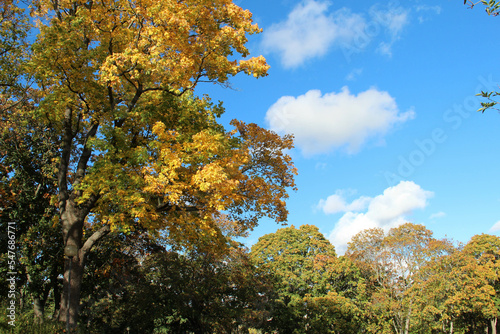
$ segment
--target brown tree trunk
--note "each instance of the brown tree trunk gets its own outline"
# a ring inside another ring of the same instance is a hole
[[[36,296],[34,298],[33,306],[33,310],[36,324],[37,323],[43,323],[44,319],[44,304],[41,299],[40,297]]]
[[[409,334],[410,323],[411,311],[411,307],[409,307],[407,315],[405,322],[405,327],[404,332],[405,334]]]
[[[79,209],[74,209],[73,203],[67,203],[65,212],[61,216],[63,223],[63,235],[65,242],[65,247],[72,246],[78,249],[77,255],[71,258],[65,259],[64,274],[63,291],[61,300],[58,320],[66,323],[69,327],[70,331],[75,329],[78,321],[80,304],[80,296],[83,273],[86,254],[88,253],[94,244],[110,231],[109,226],[104,225],[82,244],[83,223],[86,215],[82,213]]]
[[[79,256],[76,256],[71,259],[66,259],[64,271],[64,283],[63,292],[60,305],[59,314],[59,320],[68,324],[71,330],[75,329],[78,320],[80,300],[80,295],[83,270],[82,262]]]
[[[85,216],[81,214],[80,210],[76,208],[74,202],[69,198],[65,204],[61,214],[63,233],[63,237],[65,249],[71,246],[78,250],[77,255],[70,258],[65,258],[64,271],[63,292],[60,305],[59,320],[68,324],[71,330],[75,328],[78,320],[78,314],[82,276],[83,270],[83,255],[81,251],[83,228],[83,224]]]
[[[84,203],[77,205],[76,201],[81,195],[81,191],[76,190],[86,175],[86,170],[92,154],[92,149],[87,143],[88,139],[95,137],[99,124],[94,122],[87,132],[84,146],[79,155],[76,171],[71,180],[68,178],[71,159],[73,140],[77,136],[78,126],[74,129],[73,122],[73,110],[69,108],[65,111],[64,120],[64,130],[62,138],[62,150],[58,173],[59,207],[62,224],[62,233],[65,250],[69,247],[77,249],[77,254],[70,259],[65,259],[63,288],[58,320],[67,323],[71,330],[75,328],[78,320],[81,287],[85,257],[92,247],[99,239],[110,231],[109,226],[104,226],[83,243],[83,231],[85,219],[97,202],[98,195],[93,196]]]

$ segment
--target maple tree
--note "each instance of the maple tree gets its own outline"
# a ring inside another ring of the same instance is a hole
[[[12,107],[24,103],[28,99],[29,87],[31,82],[29,74],[25,70],[25,63],[29,54],[29,44],[27,41],[27,35],[31,26],[25,14],[25,10],[18,6],[19,2],[15,0],[3,0],[0,4],[0,112],[3,113]]]
[[[32,78],[37,97],[33,115],[56,135],[59,158],[57,169],[57,206],[61,220],[64,246],[74,246],[78,251],[77,255],[65,261],[63,294],[59,319],[65,322],[70,289],[69,322],[73,328],[76,324],[82,276],[85,257],[98,240],[111,231],[127,232],[143,227],[182,246],[191,245],[200,240],[212,240],[217,247],[224,247],[226,236],[242,235],[257,224],[259,217],[268,216],[279,222],[285,221],[287,213],[285,202],[288,188],[294,188],[294,168],[290,159],[283,151],[292,147],[292,137],[281,137],[256,125],[233,121],[235,130],[227,132],[216,121],[223,110],[222,106],[211,103],[208,97],[198,98],[191,93],[199,82],[225,83],[229,77],[241,72],[258,77],[265,76],[269,67],[262,56],[247,59],[246,35],[261,32],[249,13],[228,0],[140,1],[125,0],[105,1],[41,0],[30,3],[30,12],[39,32],[25,57],[15,58],[21,61],[22,76]],[[2,23],[14,24],[16,16],[2,16]],[[8,3],[16,14],[23,12],[12,1]],[[8,70],[9,62],[2,62],[2,73]],[[70,262],[72,269],[70,287],[68,282]]]

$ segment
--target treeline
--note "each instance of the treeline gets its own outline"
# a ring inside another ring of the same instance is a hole
[[[336,256],[334,248],[314,226],[305,225],[297,229],[292,226],[262,237],[250,253],[258,268],[274,278],[274,287],[277,297],[273,302],[282,306],[276,308],[266,324],[267,330],[282,333],[479,333],[496,333],[498,316],[500,311],[499,280],[500,239],[494,235],[476,235],[465,245],[457,245],[447,240],[438,240],[432,237],[432,232],[423,226],[408,223],[384,233],[382,229],[365,230],[353,237],[344,256]]]
[[[365,230],[353,238],[345,255],[337,256],[334,246],[312,225],[292,226],[264,236],[249,250],[234,241],[224,252],[202,247],[195,250],[174,251],[171,246],[157,243],[143,231],[110,234],[89,256],[82,286],[80,319],[78,329],[83,333],[402,333],[496,333],[500,307],[499,290],[500,238],[484,234],[474,236],[466,245],[457,245],[447,240],[439,240],[432,237],[432,232],[421,225],[408,223],[384,233],[382,229]],[[41,251],[38,266],[24,266],[20,281],[22,307],[20,328],[42,328],[32,324],[44,322],[61,329],[50,321],[58,311],[59,295],[63,281],[50,273],[62,269],[60,257],[44,257]],[[2,328],[8,329],[5,314],[2,318]],[[50,238],[49,234],[40,234],[41,239]],[[40,240],[30,240],[35,244]]]

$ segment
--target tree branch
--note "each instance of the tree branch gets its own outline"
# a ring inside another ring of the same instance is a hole
[[[194,206],[189,206],[181,207],[177,205],[173,205],[169,203],[165,203],[160,205],[159,205],[155,208],[157,212],[173,211],[180,212],[198,212],[202,210]]]
[[[85,139],[84,146],[83,150],[80,157],[75,175],[75,185],[82,181],[86,171],[87,165],[92,153],[92,148],[88,144],[88,140],[96,135],[97,130],[99,125],[97,122],[92,125],[87,134]]]
[[[64,114],[64,119],[63,123],[64,131],[62,138],[62,150],[61,157],[59,165],[58,177],[59,199],[59,206],[61,209],[68,196],[67,174],[70,162],[72,141],[73,140],[72,121],[72,112],[71,108],[67,108]]]
[[[110,226],[106,224],[106,225],[102,226],[98,231],[94,232],[90,238],[85,241],[85,242],[79,251],[79,258],[82,264],[83,264],[86,255],[97,242],[110,232]]]

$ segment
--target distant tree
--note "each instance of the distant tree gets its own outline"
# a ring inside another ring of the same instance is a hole
[[[498,291],[500,247],[499,237],[484,234],[473,236],[466,245],[451,249],[448,254],[428,263],[421,269],[422,273],[415,283],[413,289],[420,328],[430,331],[449,333],[497,333],[498,329],[499,303]]]
[[[419,312],[415,305],[416,297],[414,287],[416,281],[425,274],[421,269],[428,263],[435,261],[440,257],[446,255],[448,250],[448,242],[434,239],[431,231],[420,225],[407,223],[391,229],[385,235],[382,229],[373,229],[361,232],[353,238],[348,247],[346,254],[363,272],[368,282],[368,289],[371,294],[371,310],[376,315],[371,318],[377,320],[378,324],[374,324],[370,327],[372,331],[377,332],[405,334],[412,332],[412,325]],[[389,329],[388,322],[393,329]]]
[[[293,226],[281,229],[274,233],[265,235],[252,247],[251,256],[256,266],[269,275],[273,277],[275,290],[278,295],[272,305],[271,318],[267,325],[267,330],[274,330],[280,333],[355,333],[361,330],[360,320],[361,312],[357,301],[358,295],[363,289],[362,281],[359,281],[359,271],[346,259],[337,259],[334,247],[319,231],[317,227],[310,225],[302,225],[298,229]]]
[[[500,313],[500,238],[492,235],[482,234],[473,236],[463,249],[463,253],[469,261],[466,261],[468,267],[463,267],[466,274],[464,282],[470,281],[474,283],[475,287],[463,296],[463,300],[467,300],[473,304],[468,307],[481,314],[481,318],[485,319],[489,324],[489,328],[493,334],[496,334],[499,327],[498,320]]]
[[[244,249],[234,248],[225,256],[204,252],[200,253],[192,251],[185,255],[172,252],[166,252],[162,254],[154,254],[145,261],[144,271],[151,282],[150,291],[156,294],[155,300],[157,305],[155,323],[175,333],[191,332],[196,333],[234,333],[240,328],[246,328],[260,325],[265,319],[264,305],[272,292],[264,279],[249,262]]]

